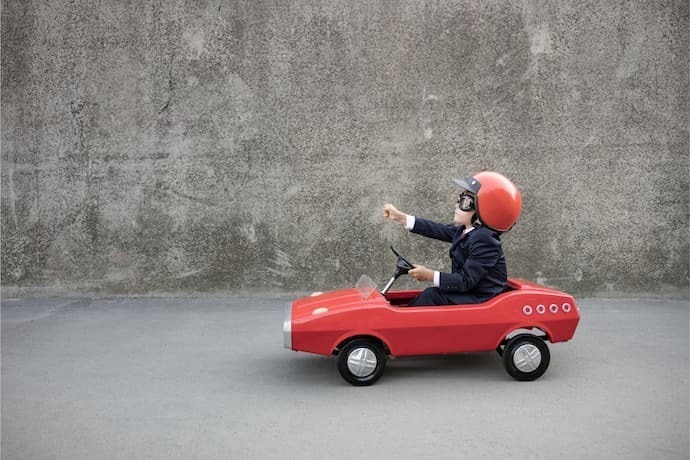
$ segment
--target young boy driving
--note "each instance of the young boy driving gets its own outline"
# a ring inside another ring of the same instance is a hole
[[[521,209],[521,196],[516,186],[504,176],[496,172],[484,171],[466,178],[453,180],[462,190],[455,206],[454,224],[442,224],[401,212],[393,204],[385,204],[383,210],[384,218],[401,223],[411,232],[450,243],[451,272],[435,271],[421,265],[416,265],[408,274],[417,280],[433,282],[434,286],[426,289],[408,305],[416,306],[481,303],[503,292],[507,286],[507,270],[500,237],[502,233],[510,230],[519,217]]]

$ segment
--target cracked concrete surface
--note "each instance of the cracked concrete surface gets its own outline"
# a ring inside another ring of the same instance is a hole
[[[454,190],[450,179],[486,168],[501,171],[519,184],[525,206],[521,221],[503,241],[511,275],[542,281],[579,294],[688,294],[688,2],[593,2],[523,1],[399,2],[273,1],[96,3],[84,0],[65,3],[9,0],[2,7],[2,284],[27,291],[128,293],[261,290],[321,290],[351,284],[364,272],[380,280],[389,274],[391,243],[418,263],[447,270],[447,247],[414,238],[381,222],[381,205],[388,200],[407,212],[450,222]]]

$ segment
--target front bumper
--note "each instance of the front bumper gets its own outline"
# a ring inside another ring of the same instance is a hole
[[[284,308],[283,334],[284,343],[284,347],[288,349],[292,349],[292,329],[291,325],[292,313],[292,303],[288,302]]]

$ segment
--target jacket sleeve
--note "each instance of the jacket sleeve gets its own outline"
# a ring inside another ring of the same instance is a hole
[[[410,231],[414,233],[431,238],[447,242],[451,242],[458,229],[456,226],[437,223],[430,220],[418,217],[415,217],[415,222],[414,226]]]
[[[460,271],[456,273],[450,273],[444,272],[440,273],[440,290],[446,292],[465,292],[470,291],[486,276],[488,271],[497,264],[500,254],[500,245],[487,238],[478,238],[475,242],[474,240],[468,249],[468,256]]]

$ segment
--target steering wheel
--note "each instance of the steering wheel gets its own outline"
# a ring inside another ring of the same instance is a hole
[[[405,274],[407,274],[410,270],[414,268],[413,264],[407,260],[392,246],[390,247],[392,251],[398,258],[396,265],[396,275],[399,276]]]
[[[393,275],[387,284],[381,292],[385,296],[388,291],[391,287],[397,278],[408,273],[412,269],[414,268],[413,264],[407,260],[392,246],[390,247],[394,254],[398,257],[396,265],[396,269]]]

